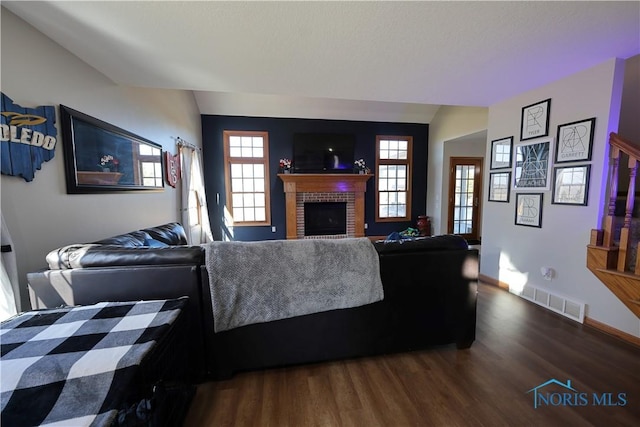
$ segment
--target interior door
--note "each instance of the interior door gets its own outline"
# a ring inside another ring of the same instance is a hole
[[[481,195],[482,171],[483,158],[459,157],[451,157],[450,161],[449,194],[448,233],[460,235],[469,241],[478,244],[480,239],[479,228]]]

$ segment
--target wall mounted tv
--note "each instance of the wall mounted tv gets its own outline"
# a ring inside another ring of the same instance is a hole
[[[352,173],[354,164],[355,134],[309,133],[294,133],[293,156],[293,165],[295,173]]]

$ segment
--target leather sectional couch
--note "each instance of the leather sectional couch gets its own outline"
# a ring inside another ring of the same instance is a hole
[[[49,269],[27,274],[30,301],[33,309],[51,308],[63,305],[89,305],[104,301],[127,301],[167,299],[189,296],[189,301],[185,309],[190,357],[191,378],[200,378],[206,370],[204,349],[203,320],[201,307],[202,295],[202,268],[204,261],[203,249],[199,246],[188,246],[185,231],[180,223],[169,223],[160,226],[139,230],[90,243],[68,245],[51,251],[46,258]]]
[[[33,308],[40,308],[113,301],[174,298],[185,295],[190,299],[188,310],[190,352],[193,368],[192,375],[198,380],[226,378],[239,371],[422,349],[435,345],[454,344],[461,349],[470,347],[475,337],[478,263],[478,250],[469,248],[464,238],[452,235],[428,237],[396,242],[382,241],[372,242],[378,254],[384,294],[384,300],[362,306],[316,313],[264,323],[253,324],[215,333],[208,277],[204,260],[204,246],[188,246],[182,225],[173,223],[124,234],[90,244],[72,245],[52,251],[47,258],[49,269],[28,274],[30,297]]]

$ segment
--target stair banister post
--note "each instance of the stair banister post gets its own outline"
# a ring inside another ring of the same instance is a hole
[[[614,238],[613,233],[614,227],[615,207],[617,195],[618,179],[618,171],[621,151],[618,147],[611,146],[611,154],[609,166],[609,184],[610,188],[609,193],[609,200],[607,216],[605,218],[603,245],[607,247],[612,247],[614,243]]]
[[[628,259],[631,252],[629,250],[629,240],[635,194],[635,179],[637,171],[638,163],[637,159],[630,155],[629,158],[628,166],[630,170],[629,175],[629,184],[626,202],[624,225],[621,230],[620,241],[620,247],[617,270],[622,272],[626,271],[630,260]]]
[[[615,147],[611,147],[612,157],[610,164],[609,182],[610,184],[610,193],[608,209],[608,215],[613,216],[615,215],[615,207],[617,195],[618,179],[618,173],[620,157],[621,152],[619,148]]]
[[[630,155],[628,164],[630,171],[629,184],[626,202],[625,219],[624,223],[624,227],[630,228],[631,224],[635,197],[635,179],[637,171],[638,164],[638,160]]]

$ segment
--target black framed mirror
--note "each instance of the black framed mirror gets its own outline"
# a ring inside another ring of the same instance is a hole
[[[164,187],[162,157],[162,146],[110,124],[60,104],[61,129],[63,140],[67,190],[69,194],[110,192],[119,191],[161,191]]]

